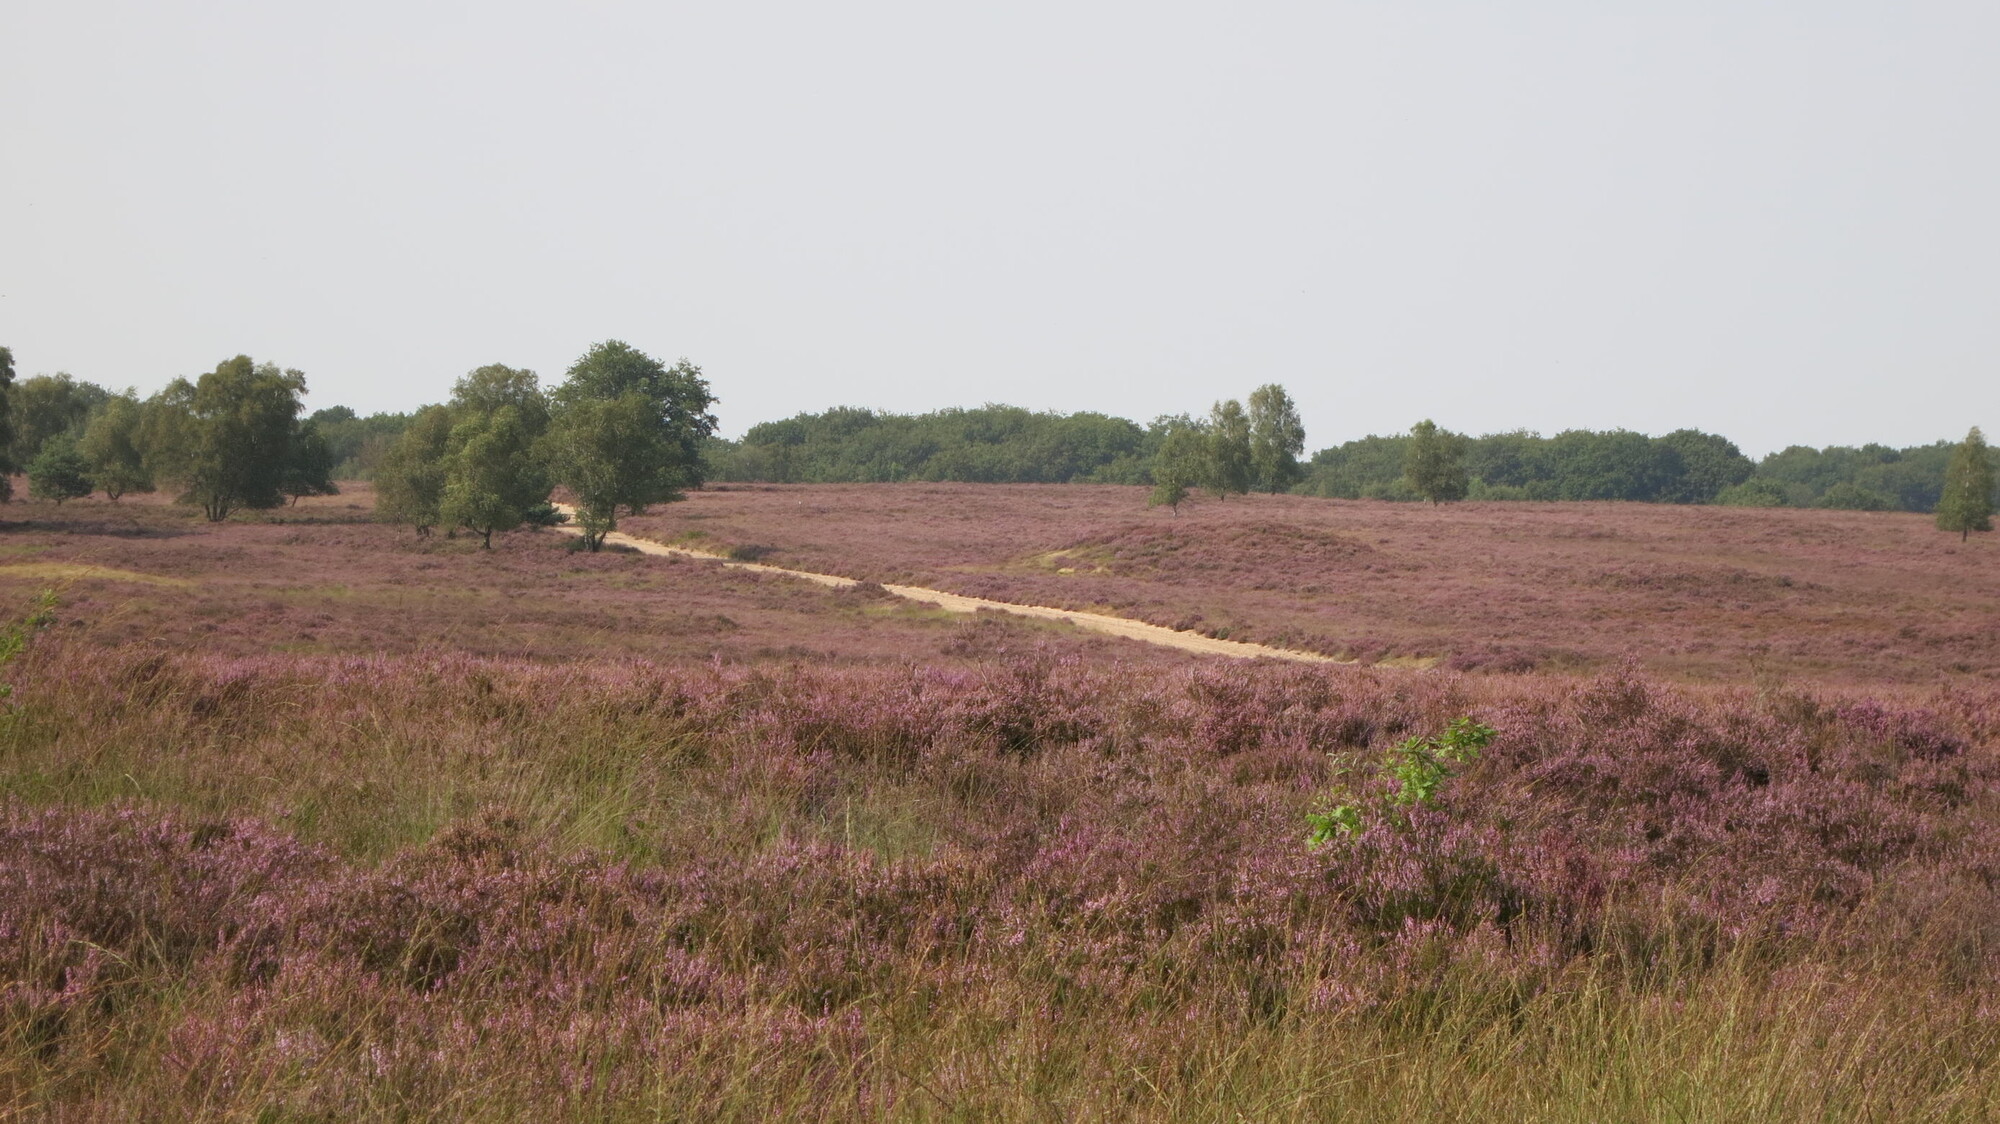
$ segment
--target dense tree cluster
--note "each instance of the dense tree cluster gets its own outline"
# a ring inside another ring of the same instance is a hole
[[[740,441],[712,441],[706,452],[715,480],[802,483],[954,481],[989,483],[1144,483],[1163,431],[1149,431],[1131,421],[1094,413],[1040,413],[1002,404],[909,415],[842,407],[753,426]]]
[[[0,347],[0,434],[10,469],[25,470],[32,496],[57,503],[101,490],[111,499],[164,485],[217,522],[239,509],[276,507],[303,496],[335,494],[334,474],[365,468],[378,484],[378,517],[412,525],[425,537],[438,525],[465,530],[490,546],[493,533],[558,518],[550,501],[553,486],[565,486],[575,499],[585,544],[597,550],[621,512],[641,512],[705,481],[701,452],[714,433],[713,398],[699,368],[684,360],[670,367],[615,339],[594,346],[569,369],[567,382],[545,395],[534,372],[495,364],[478,368],[457,381],[450,401],[405,415],[361,416],[337,406],[303,418],[304,373],[238,355],[195,379],[178,378],[144,401],[59,374],[14,381],[12,353]]]
[[[597,551],[622,512],[643,513],[649,505],[681,499],[683,489],[700,486],[707,477],[701,454],[717,423],[709,411],[714,399],[699,368],[684,359],[670,368],[620,340],[596,344],[569,369],[566,382],[545,394],[534,372],[495,364],[479,368],[457,381],[451,401],[418,410],[382,451],[375,474],[380,518],[412,525],[425,537],[439,524],[477,534],[488,547],[493,533],[555,518],[549,501],[552,485],[563,485],[573,496],[585,547]]]
[[[1725,438],[1688,429],[1653,438],[1628,431],[1574,431],[1546,437],[1520,431],[1462,438],[1469,499],[1596,500],[1931,511],[1939,501],[1952,442],[1897,450],[1878,445],[1818,450],[1795,446],[1753,462]],[[1315,453],[1299,491],[1329,497],[1410,500],[1423,498],[1404,471],[1412,436],[1369,436]]]
[[[1179,414],[1156,419],[1151,431],[1158,436],[1150,470],[1155,489],[1150,503],[1170,506],[1176,512],[1195,487],[1204,488],[1217,497],[1261,491],[1275,493],[1289,490],[1299,477],[1298,455],[1303,449],[1304,431],[1295,406],[1283,387],[1268,383],[1252,393],[1248,410],[1236,399],[1215,402],[1205,420]]]
[[[133,391],[114,392],[63,373],[14,380],[11,354],[0,354],[0,387],[4,387],[4,410],[0,410],[7,468],[27,475],[30,496],[59,503],[101,491],[111,500],[164,485],[217,521],[236,509],[274,507],[299,496],[334,493],[328,449],[311,422],[299,419],[306,386],[303,373],[237,356],[193,380],[179,378],[143,402]]]

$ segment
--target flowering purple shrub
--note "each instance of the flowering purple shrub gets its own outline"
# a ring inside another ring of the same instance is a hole
[[[2000,697],[1959,690],[1896,698],[1713,691],[1667,685],[1629,667],[1586,681],[1511,681],[1295,667],[1100,668],[1048,653],[982,669],[662,667],[639,662],[543,665],[448,658],[228,660],[119,652],[81,663],[39,652],[22,665],[24,703],[0,767],[0,1096],[58,1111],[111,1115],[143,1098],[189,1115],[275,1107],[299,1116],[420,1115],[477,1089],[479,1115],[612,1113],[675,1105],[700,1115],[916,1113],[1044,1084],[1061,1103],[1123,1088],[1137,1066],[1161,1096],[1211,1080],[1172,1063],[1256,1039],[1288,1051],[1328,1036],[1495,1032],[1531,1005],[1571,1011],[1591,978],[1642,1012],[1736,963],[1773,988],[1801,973],[1851,980],[1813,1003],[1858,1003],[1886,978],[1922,992],[1931,1015],[2000,1007],[1986,922],[2000,918],[2000,845],[1992,842]],[[1297,828],[1336,765],[1371,766],[1396,743],[1471,712],[1500,732],[1449,786],[1331,847],[1307,851]]]

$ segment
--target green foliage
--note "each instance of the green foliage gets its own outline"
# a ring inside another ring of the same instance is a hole
[[[414,414],[378,413],[363,417],[344,405],[317,410],[310,417],[327,444],[332,465],[331,478],[372,480],[377,469],[413,418]]]
[[[15,372],[13,355],[10,348],[0,345],[0,502],[11,496],[11,481],[7,478],[13,467],[10,452],[14,433],[11,406]]]
[[[669,502],[684,488],[699,488],[707,478],[701,455],[718,422],[710,410],[715,400],[699,367],[684,358],[670,368],[622,341],[610,340],[594,345],[569,368],[567,380],[553,394],[555,410],[558,415],[590,402],[605,403],[636,397],[650,406],[649,432],[643,447],[653,463],[651,480],[631,479],[625,489],[631,497],[618,500],[638,514],[651,502]]]
[[[1895,505],[1890,497],[1851,481],[1840,481],[1821,494],[1815,504],[1819,508],[1870,511],[1892,511]]]
[[[436,404],[420,410],[388,450],[376,472],[376,517],[384,522],[403,523],[414,527],[419,537],[426,537],[441,520],[440,506],[445,483],[445,463],[454,421],[450,409]]]
[[[77,447],[87,463],[89,476],[109,499],[115,501],[125,494],[154,491],[152,476],[146,467],[140,442],[143,409],[135,394],[129,393],[111,396],[88,422]]]
[[[1149,506],[1168,505],[1176,517],[1180,506],[1203,479],[1208,461],[1208,441],[1205,425],[1183,415],[1156,422],[1166,430],[1151,468],[1154,489],[1149,498]]]
[[[1299,492],[1330,498],[1359,499],[1369,494],[1371,490],[1403,483],[1403,474],[1410,438],[1406,435],[1365,437],[1314,453]],[[1413,492],[1407,498],[1416,499]]]
[[[1247,494],[1252,488],[1252,455],[1250,418],[1239,401],[1232,399],[1218,402],[1212,407],[1207,434],[1208,449],[1207,470],[1202,482],[1215,496],[1224,497],[1230,494]]]
[[[40,375],[11,384],[7,392],[11,432],[10,454],[14,465],[25,466],[34,460],[48,441],[65,435],[73,438],[80,435],[92,410],[111,396],[106,390],[93,384],[77,380],[67,373]]]
[[[145,465],[155,478],[181,487],[181,501],[200,505],[210,521],[221,521],[237,508],[270,508],[284,503],[282,487],[306,387],[304,373],[259,363],[239,354],[193,382],[178,378],[147,402],[141,426]]]
[[[535,456],[534,445],[517,407],[503,404],[488,414],[475,414],[451,430],[451,450],[444,460],[444,484],[439,506],[440,520],[463,527],[481,536],[483,548],[490,548],[492,533],[520,527],[529,509],[546,504],[549,492],[548,476]]]
[[[985,483],[1152,483],[1148,467],[1163,433],[1151,432],[1126,419],[1088,412],[1064,414],[990,404],[978,408],[942,410],[920,415],[904,415],[843,407],[753,426],[740,442],[710,441],[706,455],[717,480],[827,483],[836,482],[955,481]]]
[[[1468,490],[1469,476],[1465,466],[1465,439],[1459,435],[1441,429],[1426,418],[1412,427],[1403,470],[1404,477],[1415,492],[1434,505],[1464,499]]]
[[[1755,470],[1755,465],[1735,444],[1722,437],[1692,429],[1681,429],[1652,440],[1653,444],[1674,454],[1669,462],[1667,478],[1660,483],[1653,498],[1663,502],[1701,504],[1711,503],[1722,490],[1745,482]]]
[[[10,665],[26,651],[36,634],[54,622],[54,611],[58,604],[58,593],[52,589],[43,589],[37,596],[31,608],[19,618],[0,625],[0,669]],[[11,699],[14,689],[11,683],[0,682],[0,699]]]
[[[1441,736],[1408,739],[1391,749],[1379,766],[1379,777],[1393,784],[1393,789],[1368,796],[1357,796],[1307,814],[1309,845],[1315,847],[1361,832],[1373,820],[1406,827],[1408,809],[1429,806],[1449,778],[1478,759],[1479,751],[1491,742],[1497,731],[1466,716],[1453,721]]]
[[[65,499],[87,497],[94,489],[87,460],[77,451],[75,441],[65,434],[46,441],[38,455],[26,466],[30,495],[33,499],[53,501],[59,506]]]
[[[1625,430],[1602,431],[1570,430],[1555,435],[1541,451],[1541,479],[1529,487],[1535,498],[1571,501],[1612,500],[1659,502],[1667,499],[1684,486],[1682,460],[1676,448],[1642,434]]]
[[[1567,431],[1550,439],[1519,430],[1464,440],[1469,499],[1610,500],[1762,506],[1874,505],[1880,496],[1898,510],[1932,511],[1938,501],[1953,444],[1946,442],[1897,450],[1878,445],[1817,450],[1796,445],[1754,464],[1725,438],[1685,428],[1655,439],[1627,431]],[[1423,499],[1404,475],[1410,436],[1372,436],[1315,452],[1296,492],[1339,498]],[[1828,491],[1843,482],[1855,485],[1826,500]]]
[[[1987,445],[1980,429],[1975,426],[1952,453],[1936,514],[1936,525],[1940,530],[1960,532],[1962,541],[1973,531],[1992,531],[1994,477]]]
[[[1782,487],[1774,481],[1754,477],[1741,483],[1724,489],[1717,493],[1714,502],[1722,506],[1755,507],[1776,507],[1786,505],[1786,496]]]
[[[1251,482],[1257,490],[1273,493],[1286,491],[1298,480],[1301,473],[1298,458],[1304,447],[1305,431],[1296,406],[1281,385],[1267,384],[1253,391],[1249,397],[1249,426]]]
[[[330,475],[335,464],[330,447],[314,421],[307,419],[296,426],[285,462],[280,487],[281,493],[292,498],[294,504],[299,497],[337,495],[340,491]]]
[[[569,522],[569,516],[546,499],[528,506],[522,513],[522,525],[534,527],[555,527]]]
[[[676,452],[660,425],[655,404],[641,393],[631,392],[609,400],[581,399],[560,409],[542,446],[552,477],[576,496],[577,520],[586,550],[600,550],[605,535],[614,530],[619,507],[641,512],[646,505],[681,499],[661,465],[672,463]]]
[[[456,382],[449,405],[458,416],[491,415],[503,408],[513,408],[518,423],[530,441],[538,439],[548,430],[551,415],[549,399],[540,387],[537,373],[531,370],[511,368],[500,364],[490,364],[472,370]]]

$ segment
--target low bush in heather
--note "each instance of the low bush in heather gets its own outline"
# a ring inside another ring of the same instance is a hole
[[[972,668],[749,669],[605,661],[555,666],[460,658],[227,659],[95,650],[85,661],[50,642],[13,668],[19,708],[0,732],[0,1105],[38,1118],[495,1119],[522,1117],[1364,1119],[1986,1118],[2000,1105],[1999,846],[1991,830],[2000,775],[2000,695],[1960,689],[1894,696],[1695,690],[1625,670],[1581,682],[1267,666],[1093,667],[1042,653]],[[1320,848],[1304,845],[1305,820],[1339,768],[1371,770],[1395,744],[1439,735],[1464,714],[1498,731],[1447,785]]]

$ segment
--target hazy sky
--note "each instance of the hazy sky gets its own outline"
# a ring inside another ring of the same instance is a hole
[[[1301,404],[1312,448],[1430,418],[1458,430],[1705,427],[1757,454],[1791,443],[1925,442],[2000,423],[2000,13],[1993,0],[1374,3],[509,3],[112,3],[11,0],[0,10],[0,333],[24,375],[52,371],[145,391],[241,352],[307,371],[312,404],[398,410],[441,399],[465,370],[491,361],[535,368],[551,384],[591,342],[612,337],[705,367],[725,430],[846,403],[913,411],[988,401],[1150,418],[1281,381]]]

